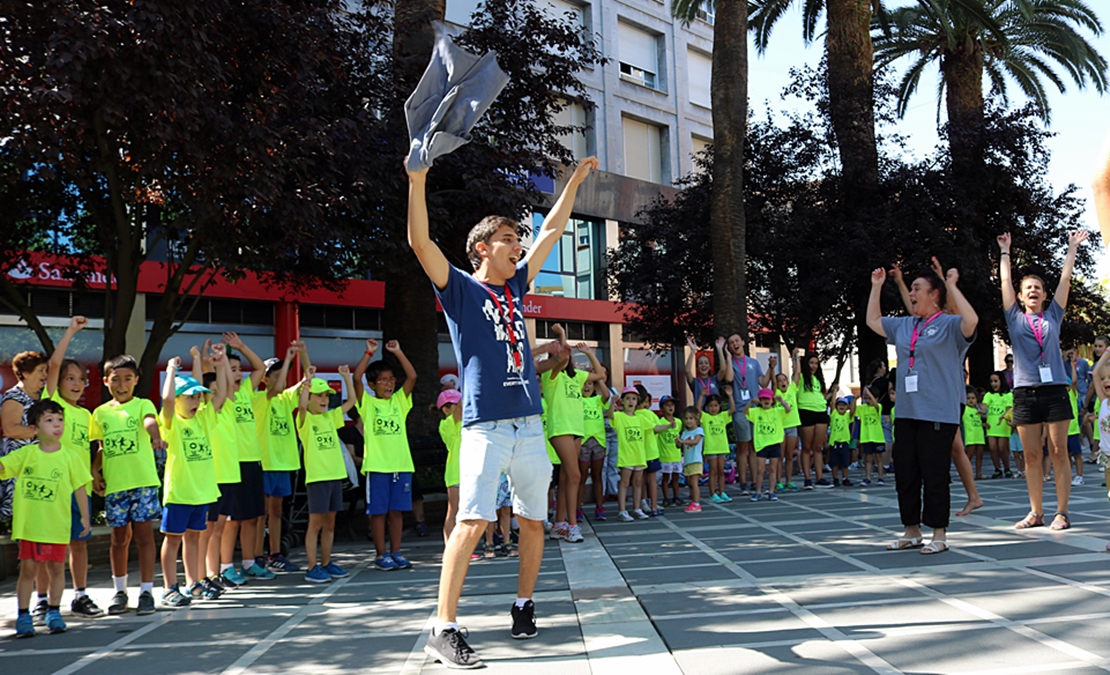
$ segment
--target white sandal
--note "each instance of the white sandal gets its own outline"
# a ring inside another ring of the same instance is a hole
[[[922,548],[923,546],[923,537],[920,536],[911,538],[901,537],[894,543],[886,547],[886,550],[891,551],[897,551]]]
[[[949,546],[947,545],[946,540],[934,540],[921,549],[921,554],[926,555],[941,553],[949,550]]]

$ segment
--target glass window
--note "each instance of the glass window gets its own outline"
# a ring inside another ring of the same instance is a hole
[[[567,106],[554,115],[554,123],[559,126],[568,127],[585,127],[587,123],[585,110],[582,104],[561,102]],[[559,142],[571,152],[576,160],[584,158],[588,155],[588,143],[585,131],[576,131],[559,136]]]
[[[623,125],[625,160],[625,175],[654,183],[663,183],[662,156],[662,135],[659,127],[625,117],[622,121]]]
[[[622,78],[650,88],[657,88],[657,77],[659,70],[658,40],[656,36],[624,23],[618,23],[618,45],[620,72]]]
[[[536,294],[586,299],[596,299],[605,297],[600,287],[603,280],[600,274],[603,237],[599,234],[602,223],[572,218],[567,229],[557,242],[535,279],[532,292]],[[536,212],[533,216],[533,230],[538,232],[546,215]]]
[[[689,95],[691,103],[711,109],[711,88],[712,58],[696,51],[688,50],[688,73]]]

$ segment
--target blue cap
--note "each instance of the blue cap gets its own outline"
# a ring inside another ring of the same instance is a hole
[[[670,395],[663,395],[659,400],[659,406],[667,402],[675,402],[676,399]]]
[[[211,393],[211,390],[203,385],[193,377],[189,376],[175,376],[175,395],[180,396],[189,396],[200,393]]]
[[[835,401],[838,403],[843,403],[846,405],[850,405],[851,403],[852,397],[850,396],[847,396],[839,398]]]

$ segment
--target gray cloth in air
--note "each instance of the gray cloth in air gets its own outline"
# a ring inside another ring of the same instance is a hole
[[[405,103],[406,120],[411,141],[406,165],[411,172],[431,167],[435,159],[453,151],[471,140],[470,131],[508,83],[509,78],[498,65],[495,52],[489,52],[479,57],[458,47],[448,36],[442,23],[432,22],[436,32],[436,41],[431,60],[417,87]]]

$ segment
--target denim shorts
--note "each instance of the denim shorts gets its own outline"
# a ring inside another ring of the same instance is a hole
[[[1043,385],[1038,387],[1018,387],[1013,390],[1013,422],[1015,426],[1073,420],[1070,399],[1065,385]]]
[[[498,485],[503,471],[507,474],[512,496],[514,514],[530,520],[542,520],[546,517],[548,488],[551,479],[552,463],[547,454],[542,423],[539,414],[530,416],[476,423],[463,427],[459,453],[460,461],[459,510],[457,520],[495,520]]]
[[[113,528],[124,527],[132,523],[140,523],[153,521],[161,516],[162,512],[158,497],[158,487],[141,487],[109,494],[105,499],[105,512],[108,525]]]

